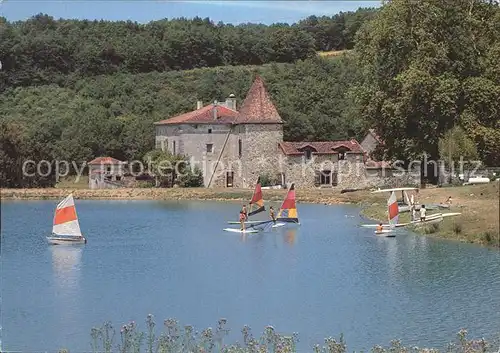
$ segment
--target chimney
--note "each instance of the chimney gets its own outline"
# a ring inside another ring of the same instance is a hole
[[[228,98],[226,98],[226,102],[225,103],[226,107],[235,111],[236,111],[236,99],[234,94],[230,94]]]
[[[212,112],[213,110],[213,119],[216,120],[217,120],[217,107],[218,103],[216,99],[214,102]]]
[[[198,100],[197,103],[197,108],[196,108],[197,110],[202,108],[203,106],[203,102],[200,100]]]

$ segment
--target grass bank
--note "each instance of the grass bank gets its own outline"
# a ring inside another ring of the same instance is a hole
[[[424,204],[444,202],[449,195],[453,198],[453,204],[450,211],[463,213],[457,217],[446,218],[436,226],[422,227],[414,230],[419,233],[444,238],[499,247],[499,182],[494,182],[486,185],[443,188],[433,188],[421,189],[417,201]],[[196,200],[237,201],[248,202],[252,195],[252,190],[244,189],[168,188],[145,188],[92,190],[81,187],[81,185],[63,184],[56,188],[38,189],[1,189],[1,200],[20,200],[61,199],[72,191],[76,199],[137,200]],[[387,218],[386,213],[387,194],[372,194],[366,190],[341,194],[338,190],[328,189],[315,189],[311,190],[297,189],[296,194],[298,203],[314,203],[331,205],[336,204],[356,204],[362,208],[362,215],[375,221],[383,221]],[[266,201],[281,202],[285,196],[287,190],[264,189],[264,196]],[[406,214],[401,216],[402,223],[410,215]]]
[[[423,189],[419,190],[418,202],[422,204],[445,202],[448,197],[452,197],[453,203],[450,210],[440,211],[429,211],[428,214],[439,212],[462,212],[460,216],[447,218],[437,224],[412,229],[421,234],[425,234],[442,238],[458,240],[463,242],[476,243],[491,246],[500,247],[499,242],[499,182],[493,182],[488,184],[469,186]],[[387,222],[386,205],[387,195],[381,195],[378,199],[363,209],[362,214],[366,217],[374,220]],[[409,221],[409,213],[400,215],[400,222]]]

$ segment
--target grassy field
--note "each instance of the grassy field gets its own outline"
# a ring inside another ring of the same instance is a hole
[[[415,229],[416,232],[433,236],[492,246],[499,246],[499,182],[494,182],[484,185],[443,188],[431,188],[421,189],[417,197],[417,202],[425,204],[445,202],[449,195],[454,200],[450,212],[461,212],[461,216],[446,218],[439,224]],[[252,195],[253,190],[245,189],[167,188],[144,188],[91,190],[86,188],[87,180],[83,179],[76,184],[71,181],[62,181],[57,188],[37,189],[1,189],[1,196],[2,200],[15,199],[61,199],[72,191],[76,199],[105,199],[146,200],[150,199],[161,200],[196,200],[233,201],[238,200],[248,202]],[[387,203],[388,194],[373,194],[366,190],[341,194],[338,190],[328,189],[315,189],[311,190],[297,189],[296,196],[299,203],[314,203],[331,205],[336,204],[358,204],[362,209],[361,213],[365,216],[376,221],[385,221],[387,217]],[[263,191],[266,202],[280,203],[286,195],[286,190],[264,189]],[[408,220],[410,214],[402,214],[400,218],[401,223]],[[429,211],[430,214],[440,211]]]

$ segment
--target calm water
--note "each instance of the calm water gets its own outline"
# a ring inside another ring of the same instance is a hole
[[[300,227],[247,236],[222,231],[227,220],[237,217],[239,205],[232,203],[128,201],[76,201],[82,229],[88,238],[88,245],[81,247],[47,246],[44,237],[50,233],[55,201],[23,201],[2,203],[2,340],[4,350],[31,351],[54,351],[64,346],[76,352],[90,351],[90,329],[110,319],[116,327],[133,319],[143,328],[146,314],[154,314],[161,328],[163,319],[174,317],[184,324],[192,324],[198,329],[214,326],[220,317],[226,317],[231,330],[230,341],[239,340],[241,327],[248,323],[258,335],[268,323],[284,333],[299,332],[299,349],[310,352],[314,343],[322,343],[324,337],[344,333],[350,350],[368,348],[376,344],[388,344],[391,339],[401,338],[406,344],[444,346],[460,328],[467,327],[473,336],[487,336],[500,332],[500,254],[495,251],[465,244],[428,239],[410,234],[404,234],[395,239],[375,238],[370,230],[355,227],[360,221],[357,208],[340,206],[299,205]]]

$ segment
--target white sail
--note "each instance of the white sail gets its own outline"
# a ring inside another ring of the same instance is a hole
[[[63,200],[57,205],[55,212],[53,226],[53,233],[57,235],[76,236],[82,236],[79,224],[73,197],[72,193]]]

